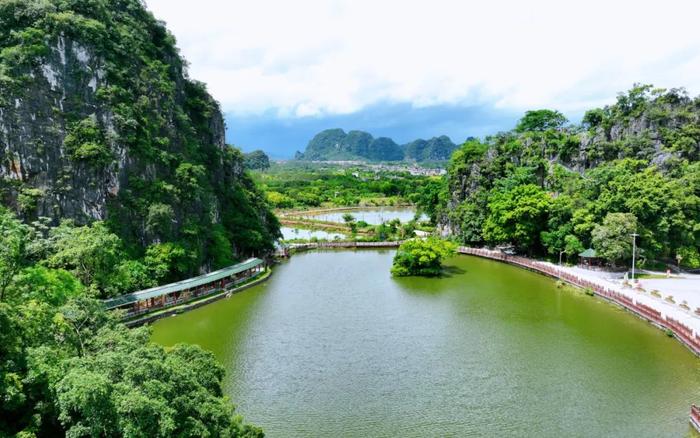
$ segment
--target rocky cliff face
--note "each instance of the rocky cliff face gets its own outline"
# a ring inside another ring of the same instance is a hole
[[[218,106],[202,84],[189,79],[172,37],[138,0],[77,0],[63,3],[34,0],[9,0],[0,5],[0,199],[27,221],[46,216],[54,223],[67,217],[81,223],[104,219],[127,242],[142,247],[154,242],[173,241],[200,248],[203,261],[213,228],[238,252],[246,253],[271,247],[277,228],[276,220],[244,171],[240,152],[224,144],[224,122]]]
[[[108,199],[118,196],[120,189],[126,182],[126,175],[131,165],[127,146],[118,140],[113,111],[97,100],[96,93],[98,89],[107,86],[104,62],[81,43],[60,35],[48,43],[48,53],[34,65],[22,69],[27,78],[21,89],[14,93],[3,90],[3,96],[8,104],[0,108],[0,176],[5,184],[4,203],[12,206],[27,219],[44,216],[56,219],[66,217],[82,222],[106,219]],[[69,115],[80,120],[88,118],[106,132],[105,141],[114,158],[108,163],[93,163],[88,160],[74,158],[64,145],[70,124]]]

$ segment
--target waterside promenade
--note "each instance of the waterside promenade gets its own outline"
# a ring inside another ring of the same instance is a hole
[[[480,248],[458,247],[458,253],[488,258],[520,266],[559,279],[575,286],[587,289],[596,295],[620,306],[660,328],[669,331],[695,354],[700,356],[700,309],[677,303],[667,301],[660,292],[647,290],[640,287],[626,286],[598,276],[593,273],[587,275],[578,269],[555,265],[551,263],[529,259],[524,257],[509,255],[497,251]]]

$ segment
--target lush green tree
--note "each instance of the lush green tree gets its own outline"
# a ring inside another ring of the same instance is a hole
[[[567,121],[566,117],[558,111],[545,109],[528,111],[518,123],[515,129],[516,132],[539,131],[545,131],[551,129],[560,129]]]
[[[113,273],[111,274],[109,282],[105,289],[106,296],[112,297],[156,286],[158,285],[160,271],[152,269],[140,260],[124,260],[117,265]]]
[[[257,150],[252,152],[244,154],[244,164],[246,168],[253,170],[265,170],[270,168],[270,161],[268,156],[261,150]]]
[[[357,231],[357,226],[356,219],[353,215],[349,213],[345,213],[342,218],[345,223],[350,229],[351,233],[355,234]]]
[[[108,230],[103,222],[95,222],[90,225],[77,227],[70,221],[64,221],[57,227],[50,230],[51,254],[45,262],[50,267],[69,270],[77,276],[84,285],[93,285],[101,290],[105,290],[112,274],[124,255],[121,241],[119,237]]]
[[[700,157],[700,98],[691,99],[683,89],[661,90],[645,85],[636,85],[627,93],[621,94],[614,105],[589,111],[580,126],[564,126],[564,119],[547,111],[530,112],[513,131],[496,134],[479,142],[471,141],[455,152],[448,173],[447,186],[439,197],[441,205],[436,209],[441,219],[463,243],[474,245],[514,242],[520,251],[556,258],[562,250],[570,256],[579,248],[591,246],[593,230],[610,213],[631,213],[637,218],[642,257],[656,264],[676,264],[676,254],[686,254],[683,264],[689,267],[700,266],[700,166],[697,161]],[[552,202],[545,215],[533,214],[540,219],[534,221],[527,202],[520,206],[510,193],[523,186],[536,186],[551,196]],[[527,237],[518,243],[517,235]]]
[[[225,436],[229,437],[248,436],[263,436],[259,430],[242,425],[239,418],[235,417],[231,403],[222,394],[223,368],[215,362],[212,354],[194,346],[180,345],[168,350],[149,342],[148,329],[129,330],[122,326],[100,328],[90,341],[85,354],[73,357],[61,364],[65,373],[52,385],[55,389],[60,422],[70,436]]]
[[[210,232],[210,241],[208,248],[212,262],[212,268],[217,269],[232,265],[235,261],[233,248],[225,228],[219,224],[213,227]]]
[[[638,228],[637,218],[632,213],[608,213],[601,224],[595,226],[592,233],[592,240],[593,246],[599,256],[613,263],[617,263],[631,258],[632,252],[632,239],[631,234],[637,232]]]
[[[538,243],[540,234],[546,223],[548,212],[552,202],[550,196],[535,184],[517,185],[512,189],[502,192],[492,193],[488,206],[489,214],[484,223],[483,230],[484,237],[487,241],[495,243],[511,243],[522,249],[532,250]]]
[[[146,221],[146,231],[152,235],[167,239],[171,237],[173,232],[173,228],[175,223],[175,211],[171,205],[160,202],[156,202],[149,206]]]
[[[409,240],[401,244],[394,258],[391,271],[394,276],[438,276],[442,271],[442,260],[454,254],[456,248],[452,242],[436,238],[429,238],[424,240],[416,239]]]
[[[149,270],[158,281],[165,282],[173,281],[179,278],[190,269],[192,262],[191,258],[186,249],[180,244],[169,242],[150,245],[146,250],[144,259],[144,263]]]
[[[40,265],[34,265],[25,268],[16,275],[13,280],[12,285],[8,292],[11,296],[7,299],[16,303],[26,302],[32,300],[48,303],[53,306],[59,306],[65,303],[69,299],[85,293],[85,288],[75,276],[66,270],[60,269],[50,269]]]
[[[20,270],[25,262],[28,229],[19,221],[6,209],[0,206],[0,302],[2,302],[7,289],[14,277]]]
[[[288,196],[285,195],[279,192],[274,191],[270,191],[266,193],[267,201],[273,206],[277,208],[290,208],[294,206],[294,200]]]

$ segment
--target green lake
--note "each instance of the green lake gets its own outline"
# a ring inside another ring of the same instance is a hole
[[[609,304],[570,289],[558,289],[552,279],[518,268],[465,255],[449,260],[448,274],[441,278],[391,278],[389,271],[394,251],[327,251],[298,254],[275,268],[271,280],[216,303],[154,324],[153,339],[165,345],[185,342],[198,344],[214,353],[226,368],[225,390],[247,421],[262,427],[269,437],[319,436],[324,437],[521,436],[552,437],[670,437],[690,435],[688,416],[691,403],[700,401],[700,362],[683,346],[652,326]]]

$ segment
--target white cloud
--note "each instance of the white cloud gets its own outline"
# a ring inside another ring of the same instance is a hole
[[[228,113],[246,114],[273,111],[286,116],[350,113],[377,102],[409,102],[419,107],[440,104],[491,104],[508,110],[550,106],[571,113],[608,101],[636,81],[665,87],[686,86],[692,94],[700,91],[700,34],[697,30],[700,3],[696,0],[590,0],[585,2],[561,0],[422,1],[402,0],[277,0],[232,1],[216,0],[147,0],[148,7],[169,26],[190,66],[190,76],[205,82]]]

